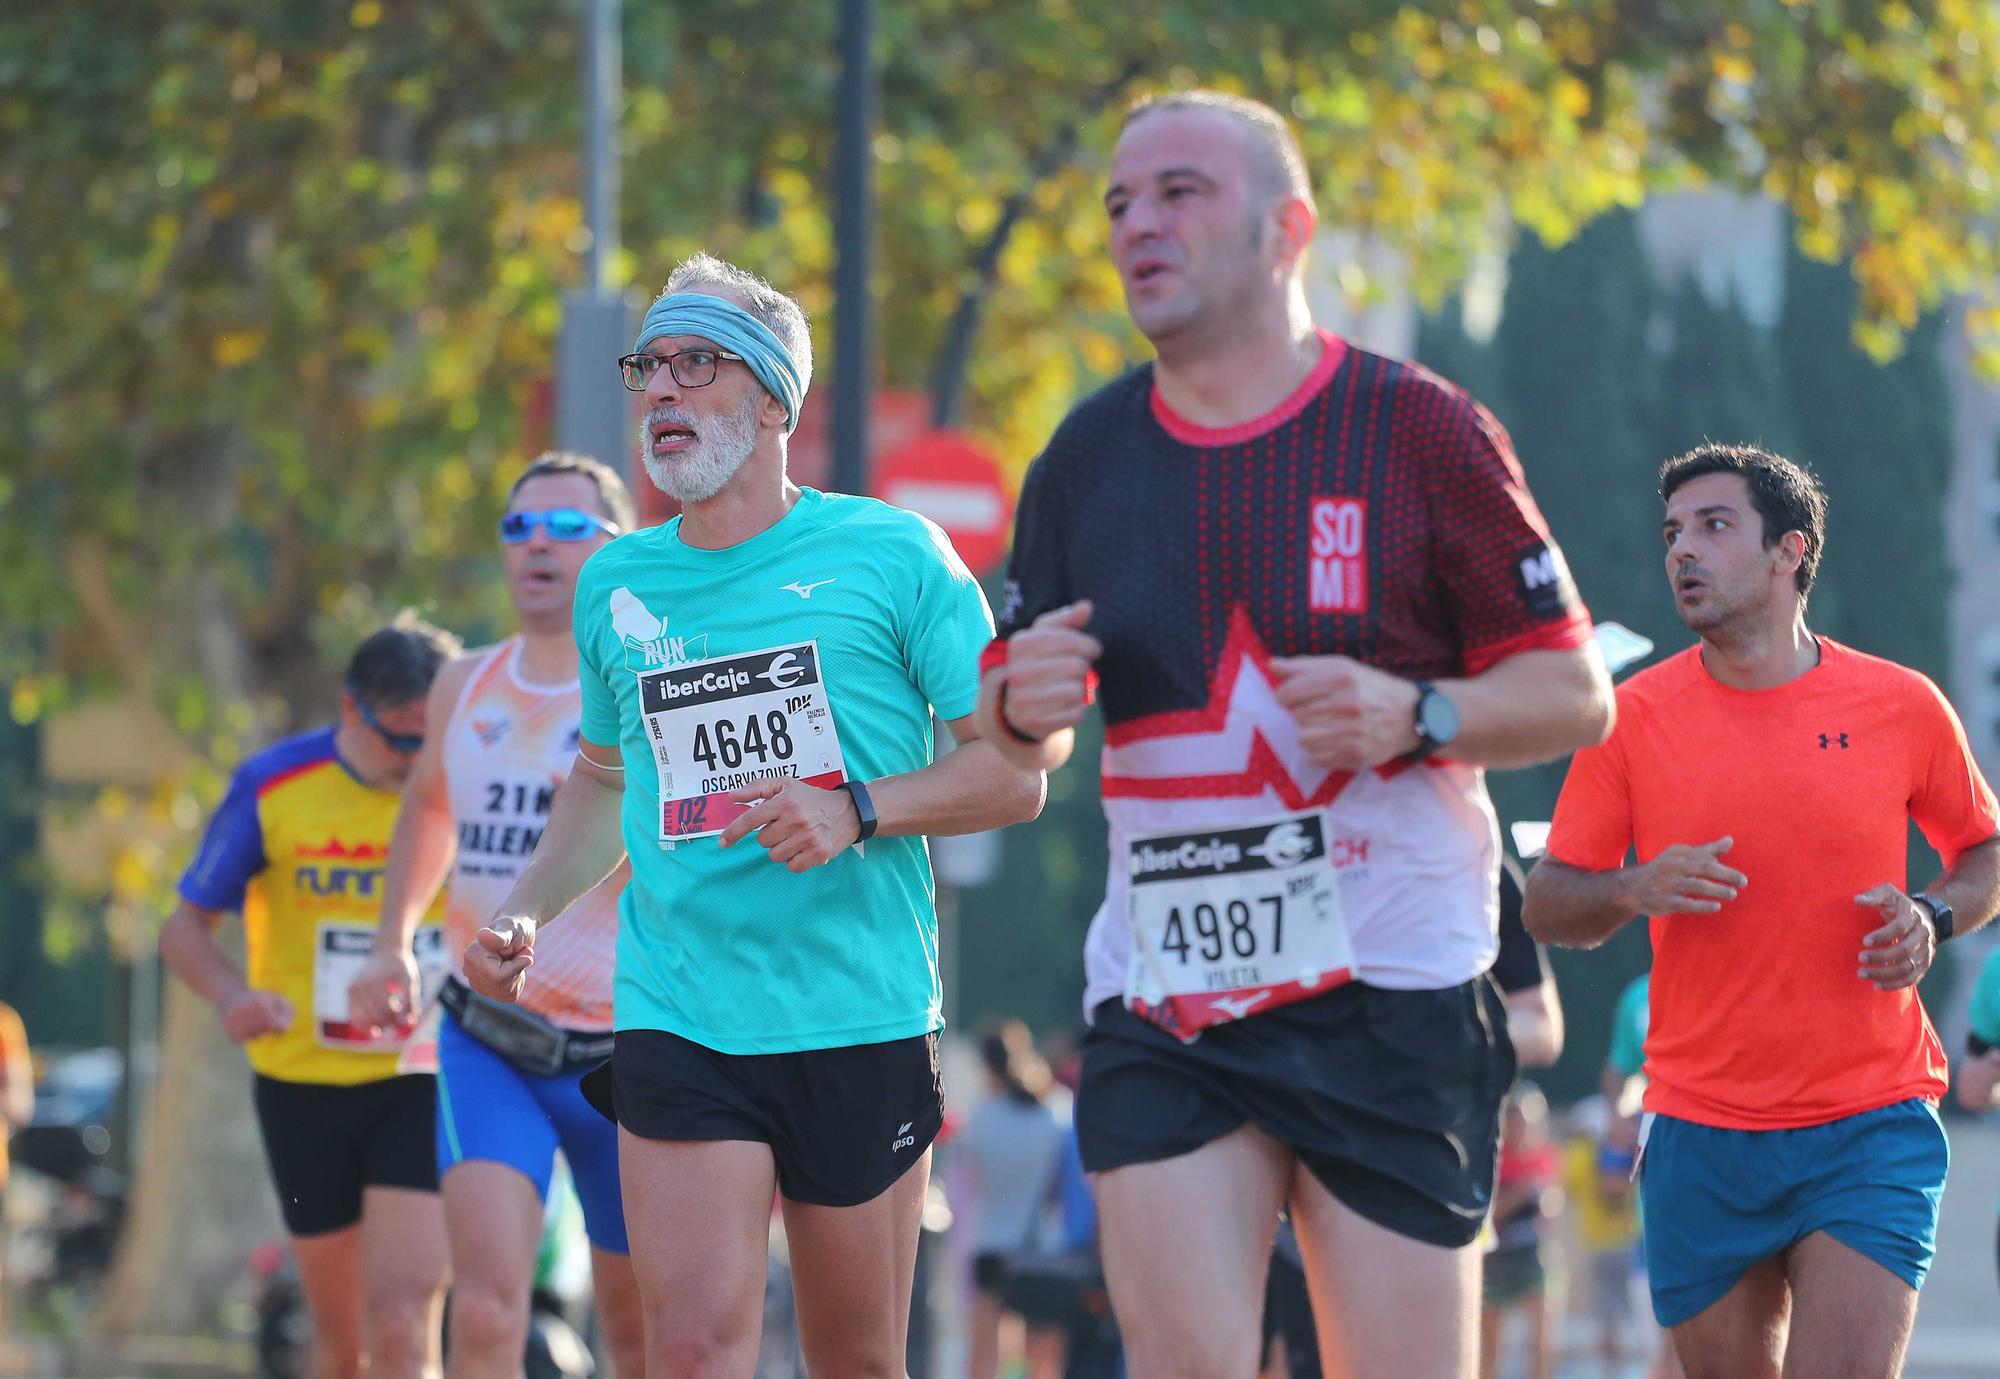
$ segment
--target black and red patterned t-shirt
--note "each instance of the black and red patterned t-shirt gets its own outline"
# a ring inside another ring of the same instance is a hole
[[[1591,624],[1498,422],[1462,391],[1418,366],[1367,352],[1323,332],[1323,358],[1291,397],[1266,416],[1231,429],[1204,429],[1174,415],[1157,393],[1150,365],[1110,385],[1075,408],[1030,470],[1022,493],[1000,635],[1078,598],[1093,600],[1092,634],[1103,642],[1098,694],[1107,729],[1102,788],[1113,840],[1106,905],[1091,928],[1087,1008],[1123,990],[1127,962],[1125,841],[1135,835],[1228,827],[1286,812],[1322,809],[1360,978],[1385,987],[1453,986],[1486,970],[1494,956],[1497,825],[1478,768],[1444,760],[1352,778],[1312,767],[1272,690],[1269,657],[1341,653],[1410,680],[1477,675],[1511,654],[1584,645]]]

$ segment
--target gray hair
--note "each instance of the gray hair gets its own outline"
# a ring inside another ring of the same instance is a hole
[[[790,355],[799,372],[802,393],[810,390],[813,355],[807,316],[797,301],[754,273],[701,251],[678,264],[665,284],[664,293],[718,289],[769,328]]]
[[[1141,98],[1128,109],[1121,128],[1127,128],[1148,115],[1181,111],[1211,111],[1231,119],[1244,134],[1255,162],[1260,189],[1273,198],[1297,197],[1314,206],[1312,186],[1301,148],[1289,125],[1277,111],[1264,103],[1233,94],[1203,88]]]

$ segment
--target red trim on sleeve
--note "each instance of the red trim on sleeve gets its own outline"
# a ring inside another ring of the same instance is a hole
[[[1191,446],[1213,448],[1236,445],[1271,431],[1296,417],[1331,380],[1344,359],[1348,347],[1345,341],[1323,329],[1315,328],[1323,346],[1320,360],[1293,392],[1273,409],[1256,418],[1227,427],[1207,427],[1188,420],[1175,413],[1162,397],[1156,380],[1150,390],[1151,411],[1156,419],[1174,440]]]
[[[992,670],[1005,667],[1009,659],[1009,638],[995,637],[983,648],[979,658],[979,672],[982,677]],[[1087,673],[1084,685],[1084,699],[1086,704],[1092,704],[1096,702],[1099,685],[1099,674],[1093,669]]]
[[[257,786],[256,795],[260,799],[298,777],[326,766],[334,759],[330,757],[321,757],[292,767],[270,777]]]
[[[1464,651],[1463,658],[1466,677],[1476,677],[1505,659],[1530,651],[1545,650],[1572,650],[1589,643],[1593,636],[1592,622],[1586,609],[1579,608],[1563,623],[1539,627],[1517,636]]]

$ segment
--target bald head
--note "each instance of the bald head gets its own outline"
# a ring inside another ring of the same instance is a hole
[[[1261,102],[1223,92],[1201,89],[1143,98],[1127,111],[1120,134],[1140,121],[1161,114],[1177,112],[1206,112],[1222,118],[1236,131],[1249,158],[1254,195],[1269,202],[1297,197],[1316,209],[1303,155],[1292,131],[1277,111]]]

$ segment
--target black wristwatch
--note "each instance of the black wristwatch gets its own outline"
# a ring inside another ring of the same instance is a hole
[[[1419,744],[1406,756],[1413,761],[1422,761],[1454,740],[1460,732],[1460,716],[1453,701],[1427,681],[1417,681],[1419,695],[1415,709],[1415,729]]]
[[[1936,943],[1940,946],[1952,937],[1955,931],[1955,918],[1953,909],[1935,896],[1925,893],[1917,893],[1911,897],[1914,902],[1920,903],[1929,909],[1935,934]]]
[[[847,793],[854,804],[859,820],[859,830],[856,843],[864,843],[874,836],[878,827],[878,818],[870,795],[865,784],[859,780],[848,780],[839,787]]]

